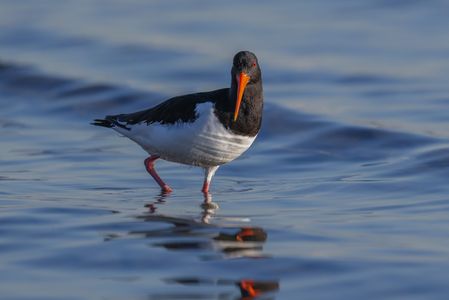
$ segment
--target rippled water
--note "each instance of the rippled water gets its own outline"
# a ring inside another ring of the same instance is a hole
[[[252,2],[158,1],[93,1],[0,1],[0,294],[2,299],[248,299],[259,298],[294,299],[446,299],[449,292],[449,103],[448,82],[449,64],[448,3],[444,1],[388,1],[376,0]],[[212,185],[212,200],[219,209],[202,208],[202,170],[165,162],[157,163],[161,175],[176,191],[163,196],[142,165],[145,154],[138,146],[110,131],[88,125],[92,118],[149,107],[173,95],[228,86],[231,57],[239,49],[250,49],[258,55],[263,71],[266,102],[263,129],[252,148],[238,160],[219,169]]]

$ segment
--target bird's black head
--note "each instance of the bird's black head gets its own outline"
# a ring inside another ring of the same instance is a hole
[[[232,84],[237,87],[236,93],[236,103],[234,115],[234,122],[237,119],[240,106],[243,95],[247,85],[260,84],[261,82],[261,72],[257,58],[252,52],[246,51],[239,51],[234,57],[233,62],[233,66],[231,72],[232,80]]]
[[[231,72],[234,78],[240,74],[240,73],[244,73],[250,77],[248,84],[257,83],[261,78],[261,72],[257,58],[254,53],[247,51],[240,51],[234,56],[233,61],[233,66]]]

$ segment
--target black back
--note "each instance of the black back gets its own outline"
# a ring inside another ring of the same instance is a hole
[[[223,99],[228,98],[229,90],[228,88],[207,92],[197,93],[174,97],[163,102],[152,108],[133,113],[110,116],[120,122],[126,122],[126,124],[132,125],[144,122],[148,124],[156,123],[165,124],[174,124],[180,122],[194,122],[198,117],[196,110],[197,104],[208,102],[212,102],[214,103]]]

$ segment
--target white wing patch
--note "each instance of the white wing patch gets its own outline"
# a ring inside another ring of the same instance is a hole
[[[186,123],[181,122],[174,124],[167,124],[153,123],[148,125],[144,123],[132,125],[126,125],[132,129],[128,130],[117,127],[113,128],[137,143],[146,151],[152,155],[158,155],[163,159],[170,161],[186,164],[207,167],[220,165],[233,160],[238,157],[250,147],[256,137],[241,136],[228,131],[219,121],[214,112],[213,103],[207,102],[196,105],[196,112],[199,116],[194,122]]]

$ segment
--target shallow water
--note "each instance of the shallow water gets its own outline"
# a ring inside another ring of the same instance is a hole
[[[248,2],[158,1],[93,1],[0,1],[0,294],[2,299],[250,299],[256,294],[261,298],[292,299],[446,299],[449,289],[449,112],[448,75],[449,67],[448,4],[444,1],[286,1],[276,4],[269,1]],[[258,55],[263,72],[266,103],[263,128],[253,147],[238,160],[219,169],[212,184],[212,200],[219,208],[202,206],[202,170],[159,161],[159,173],[175,190],[171,195],[162,195],[143,167],[144,152],[137,146],[109,130],[88,125],[91,119],[112,113],[129,112],[151,106],[173,95],[224,87],[229,83],[230,62],[235,50],[250,49]]]

